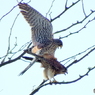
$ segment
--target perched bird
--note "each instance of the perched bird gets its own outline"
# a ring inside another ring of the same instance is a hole
[[[53,82],[57,82],[54,77],[55,76],[59,74],[63,74],[67,73],[67,68],[59,62],[57,60],[54,56],[51,55],[46,53],[46,55],[45,53],[42,57],[46,60],[41,59],[36,61],[40,63],[41,63],[41,67],[45,68],[44,69],[43,72],[44,78],[44,82],[46,80],[50,80],[51,83],[52,81],[51,80],[53,77]],[[28,60],[33,60],[33,58],[24,56],[23,58],[24,58]]]
[[[65,74],[67,71],[66,67],[63,65],[59,63],[61,62],[58,62],[56,58],[49,54],[44,54],[43,57],[44,58],[48,61],[42,60],[41,60],[40,64],[41,62],[41,64],[44,69],[43,73],[44,75],[45,80],[50,80],[51,82],[52,77],[54,79],[53,82],[56,82],[56,79],[55,81],[54,76],[56,76],[58,74]]]
[[[21,10],[21,12],[24,17],[31,27],[31,31],[32,37],[33,48],[32,48],[31,52],[41,56],[46,53],[52,55],[53,57],[56,50],[60,45],[61,48],[63,44],[61,40],[59,39],[54,39],[52,33],[52,26],[51,22],[36,10],[30,6],[26,3],[19,3],[18,5]],[[26,69],[24,70],[19,74],[24,74],[38,59],[36,56],[32,61],[28,66],[29,67],[24,68]]]

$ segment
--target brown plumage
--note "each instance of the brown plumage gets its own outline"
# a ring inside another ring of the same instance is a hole
[[[58,74],[65,74],[67,71],[66,67],[63,65],[59,63],[61,62],[58,62],[56,58],[53,56],[49,54],[44,54],[43,57],[44,58],[48,61],[42,60],[40,61],[42,62],[40,62],[42,66],[44,69],[43,73],[44,73],[45,80],[51,80],[49,79],[53,78],[55,82],[54,76]]]
[[[67,70],[65,66],[61,64],[60,62],[57,61],[57,58],[55,58],[55,57],[49,54],[46,53],[46,54],[44,54],[43,56],[41,56],[42,57],[42,59],[39,60],[37,60],[37,62],[41,63],[41,67],[43,67],[45,69],[43,70],[44,80],[50,80],[51,83],[51,79],[53,78],[55,83],[57,81],[54,79],[54,76],[58,75],[58,74],[64,74],[67,73]],[[27,60],[33,60],[33,58],[30,57],[23,56],[23,58],[27,59]],[[43,59],[43,58],[45,58]],[[45,59],[45,60],[44,60]]]

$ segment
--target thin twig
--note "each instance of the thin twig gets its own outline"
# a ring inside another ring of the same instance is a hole
[[[87,51],[93,49],[91,48],[95,48],[95,45],[92,46],[81,52],[72,56],[65,59],[59,62],[63,62],[69,59],[75,58],[75,57],[84,53],[87,52]]]
[[[17,19],[20,13],[18,13],[14,20],[12,25],[10,29],[10,33],[8,39],[8,47],[7,52],[4,58],[1,63],[3,63],[8,55],[10,50],[10,43],[12,32],[12,30]]]
[[[0,21],[11,12],[14,11],[12,10],[18,6],[19,5],[15,5],[12,9],[0,18]]]
[[[86,19],[92,15],[95,11],[92,11],[91,9],[91,13],[90,13],[84,18],[80,21],[78,21],[75,23],[74,23],[68,27],[64,29],[62,29],[53,33],[54,34],[60,33],[69,29],[76,25],[83,23]],[[95,19],[95,18],[94,17],[94,19]]]
[[[4,66],[5,65],[9,64],[18,60],[25,54],[27,53],[28,49],[25,49],[27,50],[23,50],[25,51],[17,57],[13,59],[9,58],[9,60],[5,62],[1,62],[0,67]],[[22,50],[24,46],[25,47],[29,42],[28,42],[22,46],[18,51],[13,54],[13,55]],[[29,45],[30,45],[30,44],[29,43]],[[27,45],[27,47],[28,47],[28,46]],[[35,54],[35,56],[36,56],[36,55]],[[12,57],[13,57],[13,56],[12,55]]]
[[[57,16],[49,21],[51,21],[51,22],[63,15],[66,11],[78,3],[80,0],[77,1],[67,8]]]
[[[85,12],[83,0],[82,1],[82,6],[83,12],[86,18],[86,13]]]
[[[23,53],[16,58],[10,60],[2,63],[1,65],[0,63],[0,67],[4,66],[11,63],[16,61],[20,59],[25,53],[26,55],[26,51],[23,52]]]
[[[65,11],[67,8],[67,4],[68,0],[66,0],[65,7]]]
[[[94,67],[88,69],[88,71],[83,75],[79,75],[79,78],[76,79],[71,81],[66,82],[62,81],[64,82],[60,82],[52,83],[53,84],[68,84],[73,83],[78,81],[89,74],[91,71],[95,69],[95,65]],[[49,85],[51,85],[51,83],[45,83],[47,84],[43,84],[39,86],[35,89],[32,91],[30,95],[34,95],[36,93],[43,87]]]
[[[47,13],[46,14],[46,18],[48,14],[53,6],[53,4],[55,0],[53,0],[49,9]]]
[[[88,21],[82,28],[76,31],[71,33],[71,32],[67,35],[63,37],[60,37],[60,39],[67,38],[67,37],[72,35],[75,34],[79,33],[81,30],[85,29],[87,25],[91,22],[95,20],[95,16],[93,19]],[[61,32],[62,32],[62,31],[61,30]]]
[[[75,60],[70,64],[65,68],[68,68],[76,63],[77,63],[83,59],[87,56],[92,52],[95,50],[95,48],[92,49],[86,54],[84,56],[77,60]]]

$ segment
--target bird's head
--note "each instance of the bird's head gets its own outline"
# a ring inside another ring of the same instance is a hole
[[[63,42],[59,39],[54,39],[54,43],[58,46],[56,47],[62,47],[63,46]]]

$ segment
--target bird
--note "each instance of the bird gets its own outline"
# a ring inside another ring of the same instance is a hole
[[[40,63],[41,63],[41,67],[45,68],[44,69],[43,72],[44,80],[43,81],[49,80],[51,82],[49,83],[56,82],[57,82],[55,78],[54,77],[59,74],[66,74],[67,72],[67,68],[59,62],[56,60],[58,59],[53,56],[47,53],[46,53],[42,56],[45,60],[41,59],[36,61]],[[33,60],[33,58],[24,56],[22,57],[28,60]],[[50,80],[53,79],[53,81]]]
[[[58,59],[49,54],[45,53],[43,56],[43,58],[44,58],[48,61],[42,60],[40,61],[41,65],[41,67],[42,67],[45,69],[43,70],[44,80],[50,80],[50,83],[52,78],[53,78],[53,82],[57,82],[55,78],[53,77],[59,74],[63,74],[67,73],[67,68],[59,62],[56,60]]]
[[[36,54],[40,56],[42,56],[46,53],[52,55],[54,57],[55,52],[58,47],[62,47],[63,46],[63,42],[59,39],[54,39],[52,31],[53,31],[53,28],[51,22],[45,17],[35,9],[26,3],[21,3],[21,1],[18,5],[20,9],[20,11],[26,20],[29,24],[31,28],[31,35],[33,46],[31,50],[31,52]],[[38,57],[35,57],[32,61],[20,74],[21,75],[25,73],[38,59]]]

